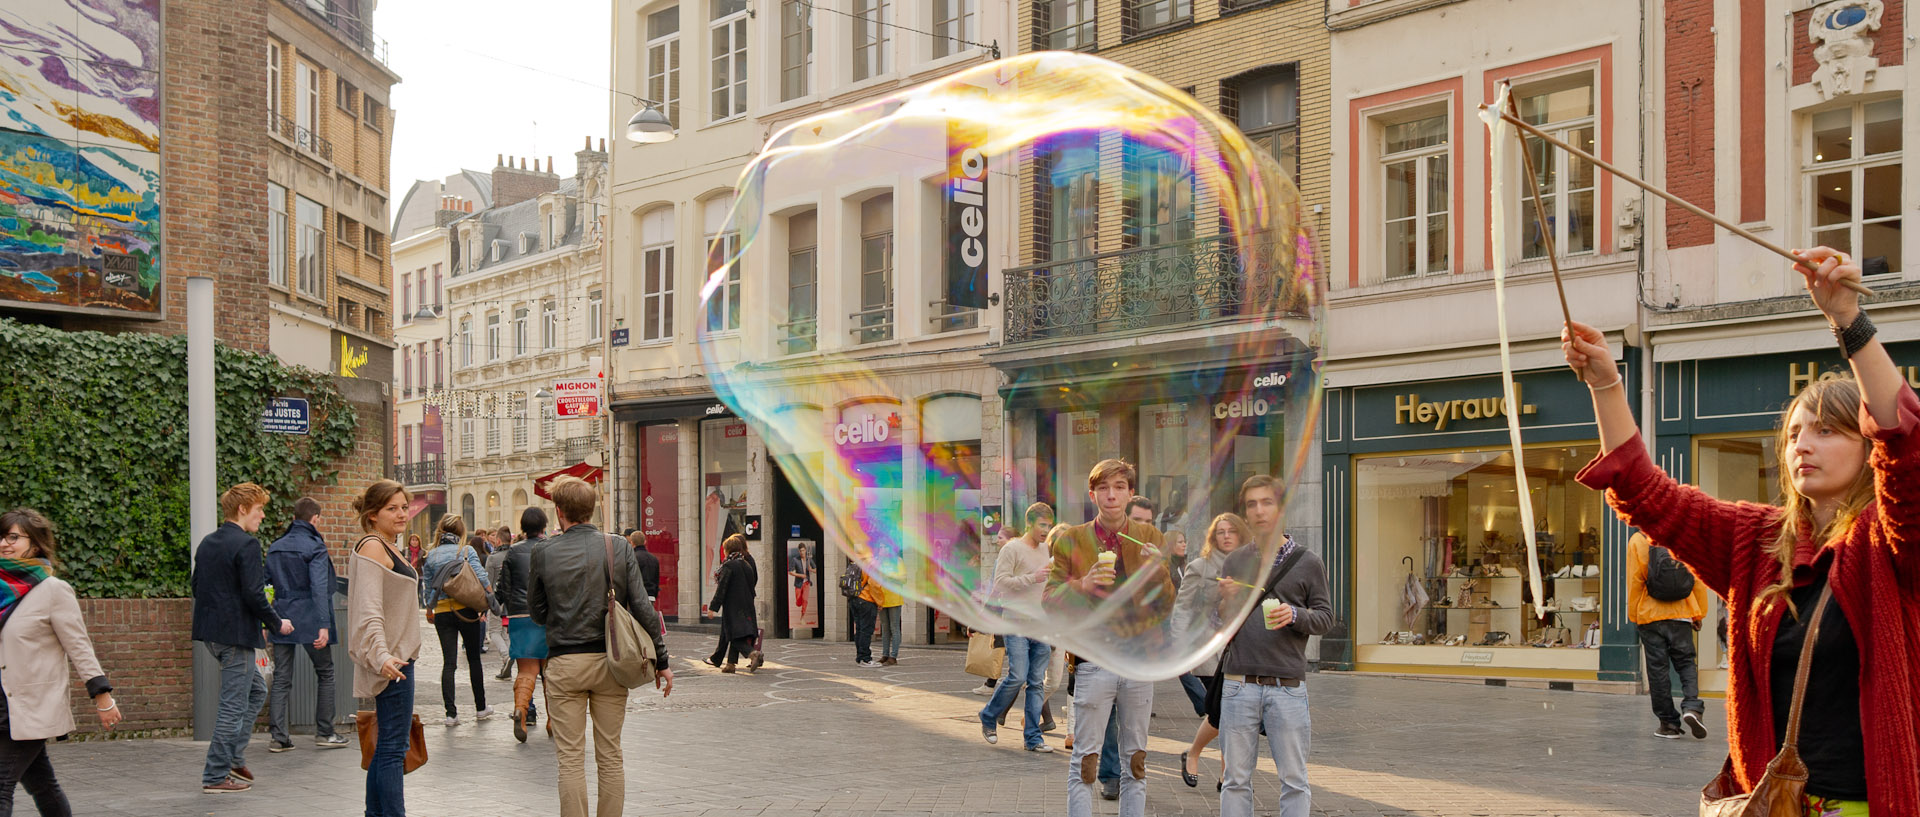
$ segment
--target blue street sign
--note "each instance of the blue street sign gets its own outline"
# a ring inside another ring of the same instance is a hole
[[[294,434],[305,435],[310,433],[309,402],[303,398],[277,397],[270,399],[261,416],[262,430],[271,433]]]
[[[611,346],[616,347],[624,347],[629,345],[629,329],[625,328],[617,328],[612,330],[611,341]]]

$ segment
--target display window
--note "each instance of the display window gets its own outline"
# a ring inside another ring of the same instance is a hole
[[[944,395],[922,403],[920,447],[922,479],[921,504],[924,531],[930,545],[928,570],[934,583],[957,587],[991,587],[992,564],[981,562],[981,430],[979,398],[969,395]],[[964,628],[948,626],[943,614],[928,617],[930,643],[957,642],[965,640]]]
[[[1780,477],[1777,438],[1773,432],[1699,436],[1694,438],[1695,471],[1698,486],[1711,496],[1728,501],[1742,501],[1763,504],[1778,504]],[[1714,671],[1727,669],[1729,648],[1725,634],[1727,614],[1723,600],[1717,594],[1709,594],[1709,612],[1697,640],[1702,689],[1725,690],[1725,678]]]
[[[1600,529],[1608,513],[1601,494],[1578,484],[1573,477],[1599,453],[1596,443],[1532,446],[1524,450],[1529,497],[1520,497],[1511,449],[1503,447],[1356,457],[1354,506],[1356,657],[1362,664],[1435,666],[1487,664],[1499,667],[1597,671],[1602,588]],[[1522,500],[1531,503],[1544,598],[1537,600],[1524,578],[1527,558],[1520,511]]]
[[[707,606],[717,588],[718,571],[722,561],[721,546],[727,536],[743,531],[747,512],[748,460],[747,426],[741,419],[727,418],[701,422],[701,552],[700,565],[702,618],[713,615]]]
[[[1101,417],[1098,411],[1057,412],[1053,417],[1054,439],[1057,446],[1054,472],[1059,480],[1059,489],[1056,493],[1056,517],[1061,523],[1076,524],[1093,519],[1095,512],[1085,488],[1086,476],[1100,459],[1100,443]]]
[[[833,432],[833,444],[840,448],[841,460],[848,466],[847,480],[836,489],[847,493],[841,506],[852,509],[848,535],[855,540],[845,544],[855,553],[870,553],[875,567],[899,587],[905,577],[902,559],[903,485],[903,462],[899,440],[902,423],[897,404],[889,402],[851,404],[842,410]]]
[[[660,560],[660,595],[655,601],[656,609],[665,616],[677,618],[678,609],[679,527],[679,450],[680,430],[677,422],[640,427],[640,491],[641,527],[646,549]]]

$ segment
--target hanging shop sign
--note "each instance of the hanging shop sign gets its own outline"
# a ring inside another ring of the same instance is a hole
[[[988,186],[988,159],[979,147],[985,143],[986,129],[978,123],[953,119],[948,122],[948,178],[946,186],[947,247],[946,252],[946,301],[949,308],[987,308]]]
[[[555,398],[555,414],[558,419],[567,420],[597,417],[600,412],[600,382],[598,378],[576,378],[553,381],[552,388]]]

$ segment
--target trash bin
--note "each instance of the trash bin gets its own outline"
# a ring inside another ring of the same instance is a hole
[[[343,637],[347,619],[345,588],[346,580],[341,576],[336,582],[333,605],[336,630],[330,631],[327,651],[333,656],[335,693],[334,722],[336,733],[349,734],[352,730],[347,718],[358,709],[357,701],[352,695],[354,672]],[[194,740],[210,739],[217,714],[220,683],[220,668],[202,643],[194,642],[193,678],[195,701],[193,716]],[[314,710],[318,694],[318,682],[307,650],[297,650],[293,671],[293,684],[289,700],[289,733],[311,735],[314,730]]]

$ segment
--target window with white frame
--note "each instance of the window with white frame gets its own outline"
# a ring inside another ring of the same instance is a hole
[[[661,110],[671,122],[679,123],[681,52],[679,6],[674,6],[648,15],[646,24],[648,37],[646,77],[647,97],[662,104]]]
[[[671,207],[660,207],[641,218],[642,260],[641,337],[643,341],[663,340],[672,337],[676,273],[674,237],[674,213]]]
[[[1250,142],[1273,157],[1290,178],[1297,179],[1299,170],[1299,89],[1297,68],[1290,64],[1223,83],[1223,108],[1230,108],[1234,120]]]
[[[1560,256],[1595,252],[1596,248],[1596,175],[1594,166],[1535,137],[1525,136],[1525,149],[1531,157],[1548,224],[1542,226],[1531,203],[1531,189],[1518,162],[1512,169],[1515,200],[1527,202],[1518,215],[1523,245],[1523,258],[1544,258],[1548,253],[1548,238]],[[1598,154],[1593,71],[1587,70],[1517,86],[1513,92],[1522,119],[1543,131],[1592,154]]]
[[[487,362],[498,361],[501,356],[501,314],[496,312],[488,315],[486,321]]]
[[[860,81],[886,73],[889,69],[887,50],[889,41],[889,0],[852,0],[853,12],[851,23],[853,49],[852,54],[853,80]]]
[[[590,291],[588,296],[587,327],[590,334],[588,340],[597,342],[603,337],[603,294],[601,290],[596,289]]]
[[[781,7],[781,101],[787,101],[807,95],[810,91],[813,60],[813,5],[803,0],[783,0]]]
[[[402,348],[399,352],[402,364],[401,382],[403,387],[403,396],[411,397],[414,389],[413,372],[413,365],[415,357],[414,350],[410,346]]]
[[[968,43],[976,39],[976,0],[931,0],[931,8],[934,25],[932,55],[937,59],[961,53],[972,47]]]
[[[860,311],[854,314],[855,327],[853,331],[858,343],[871,343],[893,339],[894,291],[893,261],[894,245],[893,194],[883,194],[864,201],[860,207],[860,256],[859,279]]]
[[[501,453],[501,439],[500,420],[496,418],[487,418],[486,423],[486,449],[489,454]]]
[[[1451,200],[1449,124],[1446,112],[1427,107],[1402,115],[1380,127],[1380,159],[1382,170],[1383,277],[1388,280],[1450,271],[1450,204]]]
[[[301,146],[311,148],[316,146],[312,140],[317,131],[320,115],[320,78],[318,70],[302,62],[297,62],[297,77],[299,81],[297,89],[298,97],[296,103],[296,123],[305,133],[296,133],[296,140]]]
[[[444,386],[444,361],[442,340],[437,338],[432,341],[433,347],[433,386],[438,389]]]
[[[1096,0],[1036,0],[1036,15],[1045,17],[1045,39],[1040,45],[1043,49],[1056,50],[1089,50],[1096,47]]]
[[[513,447],[515,451],[527,451],[529,446],[529,429],[527,416],[523,413],[513,419]]]
[[[709,249],[707,272],[709,276],[723,264],[728,264],[724,283],[713,292],[706,304],[706,332],[734,331],[740,328],[741,277],[745,259],[740,258],[740,238],[737,230],[729,230],[728,218],[734,200],[732,195],[723,195],[708,200],[703,205],[705,234]],[[703,279],[702,292],[706,286]]]
[[[289,223],[288,217],[287,188],[269,181],[269,228],[268,243],[270,282],[281,287],[288,286],[287,266],[288,256],[286,242]]]
[[[788,217],[787,319],[781,341],[788,355],[817,349],[818,315],[818,220],[816,211],[809,210]]]
[[[542,303],[541,318],[541,336],[542,342],[541,349],[546,352],[557,348],[559,344],[557,310],[557,303],[551,299]]]
[[[554,408],[550,405],[536,401],[534,408],[540,415],[540,444],[542,448],[553,445],[557,436],[557,421]]]
[[[302,196],[296,196],[296,217],[298,225],[296,241],[297,275],[297,289],[301,294],[317,299],[324,299],[325,259],[325,210],[320,204]]]
[[[439,262],[435,262],[432,267],[433,297],[432,304],[437,307],[443,303],[442,292],[443,294],[442,281],[442,264]]]
[[[282,50],[279,42],[269,39],[267,56],[269,85],[268,96],[268,111],[270,115],[280,115],[282,111],[281,97],[282,91]]]
[[[403,323],[410,323],[412,319],[412,309],[411,302],[413,278],[410,274],[404,273],[400,275],[401,281],[401,313],[400,318]]]
[[[1811,244],[1828,246],[1853,255],[1868,276],[1901,272],[1902,126],[1902,99],[1897,97],[1816,112],[1806,117],[1809,128],[1804,175],[1807,186]]]
[[[459,333],[458,340],[460,365],[464,367],[472,366],[474,357],[474,344],[472,320],[471,316],[463,316],[459,322]]]
[[[462,419],[460,423],[460,451],[463,456],[472,456],[475,452],[475,421],[471,419]]]
[[[515,308],[513,315],[513,340],[514,356],[520,356],[527,354],[529,350],[529,308],[525,306],[520,306]]]
[[[746,113],[747,85],[748,10],[746,0],[711,0],[710,42],[710,121],[718,121]]]

